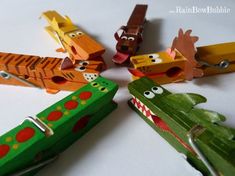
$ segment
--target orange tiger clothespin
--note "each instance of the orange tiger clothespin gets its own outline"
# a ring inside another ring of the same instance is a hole
[[[43,57],[27,55],[16,54],[8,53],[0,53],[0,83],[5,84],[25,86],[44,88],[46,89],[48,93],[56,93],[60,90],[65,90],[74,91],[97,78],[102,69],[102,61],[88,60],[90,61],[80,61],[76,63],[74,67],[63,70],[59,69],[63,60],[59,58],[49,57],[43,58]],[[65,58],[64,61],[65,65],[67,59],[69,58]]]

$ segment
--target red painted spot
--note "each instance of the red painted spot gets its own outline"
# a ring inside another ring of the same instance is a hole
[[[19,142],[24,142],[30,139],[34,136],[35,132],[35,131],[34,129],[30,127],[27,127],[23,129],[18,132],[16,136],[16,140]]]
[[[82,100],[86,100],[90,98],[92,95],[93,94],[89,91],[85,91],[87,92],[83,92],[79,94],[79,98]]]
[[[74,100],[69,100],[71,101],[66,102],[64,105],[66,109],[70,110],[74,109],[78,106],[78,102]]]
[[[50,121],[56,121],[60,119],[63,115],[64,114],[60,111],[53,111],[47,116],[47,120]]]
[[[90,117],[89,116],[85,116],[83,117],[77,121],[72,130],[74,133],[77,132],[82,129],[85,128],[88,123],[90,119]]]
[[[0,160],[2,158],[9,152],[10,148],[8,145],[4,144],[2,145],[0,145]]]

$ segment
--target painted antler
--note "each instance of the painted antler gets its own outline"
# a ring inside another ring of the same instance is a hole
[[[201,69],[196,68],[198,64],[198,63],[195,59],[196,49],[194,45],[198,40],[199,38],[196,36],[190,36],[192,30],[188,30],[184,33],[182,29],[180,29],[178,33],[178,37],[175,37],[172,44],[170,51],[170,53],[168,49],[168,53],[172,56],[176,55],[174,54],[173,54],[175,49],[179,51],[187,60],[187,62],[185,68],[185,75],[187,80],[192,80],[193,77],[199,77],[203,76],[203,73]]]

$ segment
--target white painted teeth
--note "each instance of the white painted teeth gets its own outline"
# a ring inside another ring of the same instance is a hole
[[[145,105],[137,98],[133,95],[131,95],[135,101],[132,101],[132,102],[137,109],[145,116],[151,121],[153,122],[153,119],[151,117],[152,114],[153,115],[155,114]],[[151,115],[146,116],[148,115],[147,114],[148,111],[150,111]],[[138,108],[138,103],[140,105]]]
[[[144,111],[142,111],[143,115],[146,116],[146,112]]]

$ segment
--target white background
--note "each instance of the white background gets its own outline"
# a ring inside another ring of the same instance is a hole
[[[127,101],[130,97],[126,87],[131,78],[126,68],[116,67],[112,64],[111,59],[115,52],[115,46],[116,42],[113,35],[118,28],[126,23],[136,3],[147,3],[149,7],[147,13],[148,23],[145,28],[144,41],[139,53],[148,53],[160,51],[171,45],[172,40],[177,34],[178,28],[193,29],[193,34],[200,37],[197,46],[235,41],[234,27],[235,4],[233,0],[226,0],[222,1],[216,0],[186,0],[182,1],[178,0],[133,1],[117,0],[113,1],[107,0],[69,0],[65,1],[47,0],[22,0],[18,1],[8,0],[0,0],[0,51],[7,52],[31,54],[43,56],[52,56],[65,57],[64,54],[56,53],[55,49],[59,47],[56,43],[43,29],[47,22],[43,19],[39,20],[40,13],[49,10],[55,10],[64,15],[68,15],[74,23],[93,36],[105,46],[106,50],[104,57],[109,67],[102,75],[117,82],[120,87],[115,99],[119,106],[115,111],[66,151],[61,156],[56,162],[40,171],[37,175],[74,176],[78,175],[87,176],[109,175],[128,176],[133,175],[137,176],[168,175],[196,175],[196,171],[192,169],[172,147],[143,121],[140,117],[127,106]],[[0,135],[22,122],[27,115],[34,115],[69,94],[70,92],[60,92],[55,95],[46,94],[44,90],[20,87],[0,85]],[[170,90],[176,92],[190,92],[199,93],[208,98],[208,103],[199,106],[217,111],[227,116],[226,125],[235,127],[234,107],[235,101],[234,87],[235,77],[234,73],[221,75],[198,79],[190,82],[164,85]],[[230,14],[174,14],[168,12],[178,7],[192,6],[201,7],[221,5],[231,9]]]

